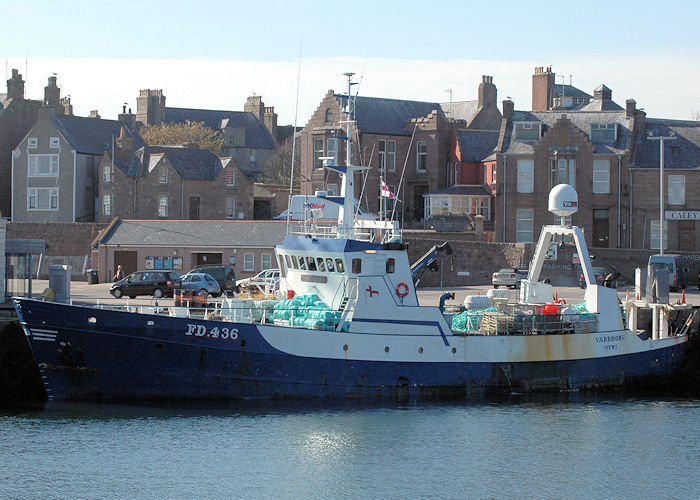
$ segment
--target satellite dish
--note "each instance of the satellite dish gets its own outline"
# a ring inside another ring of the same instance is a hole
[[[559,217],[568,217],[578,211],[578,195],[574,188],[568,184],[559,184],[550,190],[549,199],[548,210]]]

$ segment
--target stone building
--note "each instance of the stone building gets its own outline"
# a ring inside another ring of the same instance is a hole
[[[142,147],[143,142],[137,134],[119,121],[57,114],[55,106],[48,105],[39,109],[37,120],[12,153],[12,221],[47,222],[88,222],[96,220],[97,212],[95,201],[98,193],[97,176],[98,166],[104,152],[119,135],[124,125],[126,136]]]
[[[11,204],[12,153],[37,119],[39,109],[45,105],[51,106],[57,115],[72,115],[72,106],[69,98],[61,98],[56,76],[49,77],[43,100],[33,100],[25,98],[25,82],[17,69],[12,69],[12,76],[7,81],[7,93],[0,95],[0,215],[9,217],[11,213]]]
[[[273,107],[266,107],[260,96],[252,96],[248,98],[243,111],[230,111],[166,107],[166,98],[162,90],[142,89],[137,99],[137,111],[135,119],[139,124],[150,125],[201,122],[210,128],[221,132],[224,142],[222,156],[231,157],[243,172],[252,179],[260,178],[261,168],[265,161],[273,155],[278,143],[280,132],[277,126],[277,116]]]
[[[231,158],[220,158],[207,150],[199,149],[196,145],[174,146],[143,146],[135,148],[132,139],[126,136],[124,127],[114,152],[106,151],[101,160],[97,182],[100,203],[98,220],[107,222],[115,217],[134,219],[251,219],[253,215],[253,185]]]

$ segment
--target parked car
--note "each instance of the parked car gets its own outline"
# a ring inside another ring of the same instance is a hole
[[[180,289],[188,291],[196,292],[201,296],[205,297],[209,295],[216,297],[221,295],[221,289],[217,281],[208,273],[190,272],[182,276]]]
[[[156,298],[173,295],[173,289],[179,287],[181,280],[179,274],[173,271],[137,271],[118,281],[113,284],[110,289],[110,293],[116,298],[127,296],[131,298],[142,295],[151,295]]]
[[[602,267],[592,267],[593,273],[595,277],[596,284],[602,286],[604,283],[605,278],[608,274],[606,268]],[[579,284],[580,288],[585,288],[586,284],[585,277],[581,271],[579,279]],[[616,286],[612,287],[616,289]]]
[[[493,273],[492,280],[493,287],[497,289],[500,286],[504,286],[516,289],[520,284],[520,280],[526,279],[528,275],[528,271],[515,268],[505,268],[497,271],[498,272]]]
[[[270,290],[275,290],[279,289],[280,283],[280,275],[281,277],[280,269],[268,269],[260,272],[254,276],[239,280],[235,283],[239,288],[241,287],[252,288],[257,286],[264,290],[267,286]]]
[[[201,265],[189,271],[189,273],[203,273],[211,275],[217,282],[220,288],[221,292],[229,296],[238,291],[238,288],[236,284],[236,278],[234,268],[228,265]]]

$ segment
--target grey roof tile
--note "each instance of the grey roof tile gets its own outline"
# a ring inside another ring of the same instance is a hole
[[[485,131],[463,130],[457,130],[457,138],[462,156],[462,161],[479,162],[489,157],[493,152],[498,143],[499,131]]]
[[[57,126],[68,142],[75,148],[78,153],[97,155],[102,155],[105,150],[111,150],[112,138],[116,140],[120,135],[122,125],[126,129],[128,136],[133,139],[135,148],[141,147],[146,144],[141,137],[132,131],[121,121],[63,115],[56,115],[55,120]]]
[[[222,220],[216,221],[204,220],[194,221],[172,220],[122,220],[102,244],[113,246],[118,245],[127,246],[194,246],[200,248],[242,247],[247,248],[270,248],[282,242],[286,233],[286,221],[228,221]]]
[[[473,100],[471,101],[462,101],[449,103],[449,102],[440,104],[445,115],[456,120],[464,120],[470,123],[474,118],[479,110],[478,105],[478,100]]]
[[[208,127],[218,131],[225,126],[245,129],[245,147],[259,149],[275,149],[275,141],[268,129],[250,112],[179,108],[165,107],[166,123],[202,122]]]
[[[151,155],[164,154],[176,170],[181,178],[185,179],[200,180],[215,180],[222,171],[222,167],[221,160],[209,150],[186,148],[175,146],[147,146],[144,150],[144,154],[149,156]]]
[[[647,119],[645,133],[637,135],[636,142],[635,168],[659,168],[660,159],[659,140],[651,140],[647,138],[650,132],[653,136],[669,136],[672,131],[677,139],[669,141],[664,141],[664,168],[675,169],[700,168],[700,122],[657,119]]]
[[[358,96],[355,103],[355,112],[358,128],[363,133],[410,136],[411,132],[407,126],[408,122],[411,118],[425,117],[435,110],[442,110],[438,103]],[[339,95],[335,95],[344,106],[346,97]]]
[[[429,195],[474,195],[491,196],[494,194],[489,189],[482,185],[456,185],[430,192]]]
[[[567,96],[570,97],[591,99],[592,96],[581,90],[571,85],[555,85],[554,92],[554,96],[557,97]]]

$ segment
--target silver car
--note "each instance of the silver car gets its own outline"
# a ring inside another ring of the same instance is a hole
[[[520,270],[516,268],[503,268],[492,274],[492,286],[497,289],[500,286],[504,286],[515,289],[520,285],[520,280],[527,278],[528,274],[528,270]]]
[[[198,292],[200,296],[204,296],[205,297],[209,295],[216,297],[221,296],[221,289],[218,283],[210,274],[202,273],[198,273],[189,273],[182,276],[180,289],[185,290]]]

